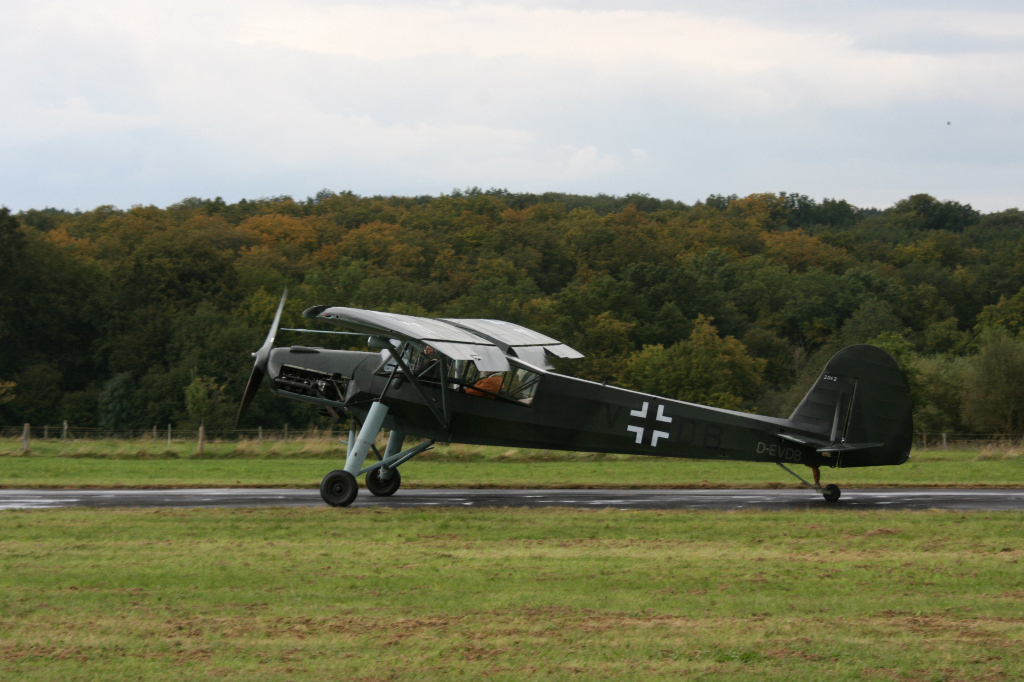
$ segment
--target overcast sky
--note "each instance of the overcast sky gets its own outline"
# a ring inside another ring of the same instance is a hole
[[[169,204],[190,196],[236,200],[288,194],[300,200],[325,188],[366,194],[435,195],[471,185],[519,192],[642,193],[691,203],[713,193],[794,192],[881,207],[921,191],[991,211],[1024,205],[1024,15],[1019,2],[717,0],[713,2],[385,2],[161,0],[5,0],[0,6],[0,203],[16,210],[49,206],[85,210],[101,205]]]

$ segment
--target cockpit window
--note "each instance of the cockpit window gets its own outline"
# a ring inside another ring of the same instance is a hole
[[[430,346],[418,348],[406,343],[396,349],[405,365],[418,377],[422,379],[432,379],[435,383],[440,380],[438,375],[440,355]],[[376,370],[376,374],[390,375],[397,365],[394,359],[387,350],[381,351],[382,363]],[[400,375],[401,370],[397,370]]]
[[[374,373],[387,375],[392,373],[398,365],[389,351],[385,349],[380,351],[381,359],[381,363]],[[407,342],[395,347],[404,362],[408,363],[408,358],[410,351],[410,346]]]
[[[540,379],[540,375],[527,369],[514,367],[505,372],[481,372],[472,361],[452,361],[448,377],[450,389],[479,397],[494,399],[500,397],[527,405],[532,404]],[[419,380],[429,385],[437,386],[440,381],[440,373],[442,368],[441,355],[428,346],[419,348],[405,342],[397,351],[405,364]],[[382,375],[390,375],[397,365],[386,349],[382,354],[382,361],[375,373]],[[402,372],[399,368],[397,373],[400,377]]]
[[[528,405],[532,403],[540,378],[540,374],[521,368],[514,368],[506,372],[480,372],[473,363],[464,361],[454,363],[452,378],[456,379],[466,394],[492,399],[499,396]]]
[[[525,404],[532,404],[533,398],[540,380],[540,375],[522,368],[513,368],[508,374],[503,384],[503,395],[509,398]]]

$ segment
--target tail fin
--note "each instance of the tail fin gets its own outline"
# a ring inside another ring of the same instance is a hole
[[[793,428],[813,434],[822,441],[818,451],[824,454],[833,453],[838,459],[837,466],[848,467],[902,464],[908,459],[913,437],[913,418],[909,387],[905,376],[894,359],[884,351],[871,345],[855,345],[842,349],[830,359],[819,378],[789,419]]]

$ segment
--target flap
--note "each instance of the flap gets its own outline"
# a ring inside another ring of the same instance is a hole
[[[579,359],[584,357],[584,355],[578,351],[564,344],[544,345],[545,350],[558,358],[569,359]]]
[[[525,346],[523,347],[517,347],[513,349],[514,355],[529,364],[542,369],[550,369],[552,366],[547,355],[546,349],[542,346]]]
[[[480,372],[504,372],[510,369],[507,358],[501,350],[492,345],[469,344],[432,341],[430,344],[438,351],[453,360],[472,361]]]

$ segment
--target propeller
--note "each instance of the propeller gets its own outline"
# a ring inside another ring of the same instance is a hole
[[[278,329],[284,305],[287,298],[287,289],[285,289],[278,307],[269,332],[261,348],[251,355],[255,358],[254,365],[244,392],[236,420],[235,426],[236,430],[244,414],[251,403],[266,373],[269,357]]]

